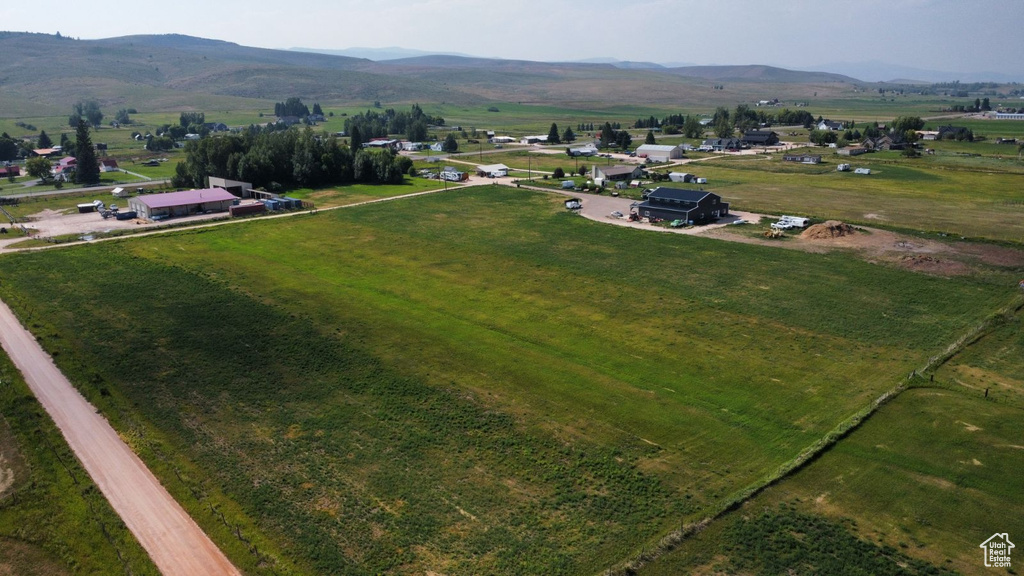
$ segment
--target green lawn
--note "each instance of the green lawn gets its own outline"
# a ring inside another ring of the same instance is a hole
[[[43,576],[71,574],[158,574],[156,568],[82,468],[54,425],[5,354],[0,350],[0,573]]]
[[[301,572],[594,573],[631,556],[681,522],[701,517],[786,462],[1009,298],[1004,278],[932,278],[835,255],[820,255],[604,226],[565,213],[558,197],[502,187],[480,187],[321,214],[56,251],[6,256],[0,293],[33,324],[62,367],[120,429],[130,417],[143,455],[167,481],[168,461],[191,467],[198,491],[223,494],[239,523],[257,528],[267,554]],[[217,525],[187,493],[183,500],[208,530]],[[103,398],[94,380],[117,392]],[[228,549],[236,563],[253,559]],[[233,537],[212,531],[222,545]]]

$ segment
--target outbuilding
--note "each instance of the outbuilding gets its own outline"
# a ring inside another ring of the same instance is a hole
[[[595,179],[602,179],[612,181],[640,179],[642,172],[642,168],[638,166],[615,165],[617,166],[594,166],[592,174]]]
[[[674,159],[678,159],[683,157],[683,151],[679,146],[671,145],[643,144],[636,149],[637,156],[641,157],[645,157],[653,161],[663,162],[667,162]]]
[[[224,189],[216,188],[138,196],[129,199],[129,206],[142,218],[157,218],[186,216],[211,211],[227,211],[238,198]]]
[[[489,177],[493,178],[504,177],[508,175],[509,167],[503,164],[495,164],[493,165],[481,165],[477,167],[477,175],[484,177]]]
[[[819,164],[822,160],[822,155],[806,154],[787,154],[783,156],[783,161],[796,162],[807,164]]]
[[[777,133],[773,131],[757,130],[751,130],[744,133],[741,140],[741,144],[749,146],[774,146],[779,143],[779,139]]]
[[[696,223],[706,223],[728,215],[729,204],[722,201],[718,195],[708,191],[663,187],[659,187],[646,193],[645,200],[637,206],[638,216],[650,218],[660,218],[666,220],[680,220]]]
[[[208,179],[209,186],[212,188],[219,188],[227,191],[240,198],[248,198],[252,196],[252,183],[241,181],[236,181],[224,178],[210,176]]]

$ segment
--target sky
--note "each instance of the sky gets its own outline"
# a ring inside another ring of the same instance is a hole
[[[53,33],[88,39],[138,34],[178,33],[268,48],[343,49],[353,47],[398,47],[513,59],[568,61],[605,57],[623,60],[709,64],[767,64],[808,70],[827,64],[876,61],[914,68],[958,72],[1000,72],[1024,81],[1024,0],[609,0],[382,0],[345,0],[296,3],[260,0],[176,0],[170,3],[117,0],[88,1],[89,10],[72,9],[68,18],[39,18],[38,6],[22,2],[5,6],[1,29]]]

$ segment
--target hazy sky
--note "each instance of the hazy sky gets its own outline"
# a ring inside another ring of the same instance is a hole
[[[1024,0],[620,0],[511,0],[503,2],[472,0],[356,0],[288,2],[259,0],[176,0],[172,2],[139,2],[135,0],[102,0],[67,8],[62,18],[46,18],[37,5],[21,2],[6,5],[0,29],[60,33],[85,39],[147,33],[180,33],[269,48],[302,47],[332,49],[355,47],[399,47],[467,53],[481,56],[552,61],[607,57],[629,60],[707,64],[768,64],[804,68],[827,63],[876,61],[935,70],[1004,72],[1024,78]]]

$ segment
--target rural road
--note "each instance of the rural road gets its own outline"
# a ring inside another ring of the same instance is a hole
[[[21,324],[7,305],[0,300],[0,344],[23,375],[30,388],[60,430],[87,472],[164,576],[232,576],[241,574],[166,490],[144,464],[120,438],[104,417],[72,386],[31,334]]]

